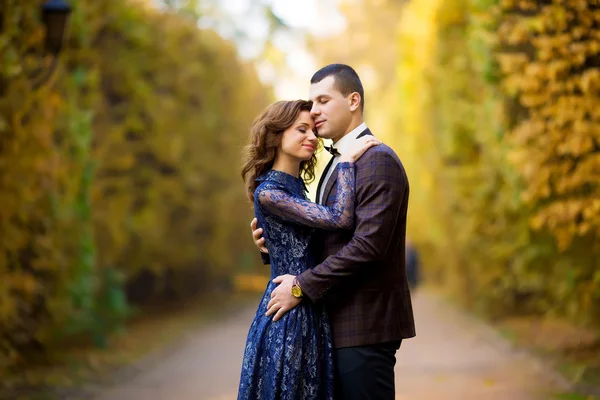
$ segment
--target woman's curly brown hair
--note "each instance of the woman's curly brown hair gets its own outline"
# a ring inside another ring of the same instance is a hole
[[[302,111],[310,111],[312,107],[312,102],[303,100],[279,101],[266,108],[255,120],[250,131],[250,143],[244,148],[243,157],[242,177],[246,184],[247,197],[254,202],[254,192],[257,187],[256,178],[260,176],[272,168],[278,146],[281,142],[283,132],[293,125]],[[300,175],[307,184],[313,181],[315,177],[314,171],[317,160],[315,153],[309,160],[300,162]]]

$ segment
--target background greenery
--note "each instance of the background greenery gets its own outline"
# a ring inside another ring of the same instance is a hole
[[[600,174],[600,115],[598,111],[600,75],[600,11],[595,1],[506,1],[484,0],[459,1],[415,0],[405,8],[398,32],[400,52],[397,73],[396,121],[400,133],[398,147],[403,154],[413,177],[410,230],[425,250],[430,278],[448,285],[469,306],[496,315],[530,313],[565,317],[576,323],[598,327],[600,322]]]
[[[49,84],[35,90],[33,76],[49,62],[40,54],[43,31],[39,21],[39,0],[4,1],[0,42],[0,368],[22,363],[61,346],[75,334],[91,335],[100,346],[131,316],[131,307],[194,297],[208,288],[227,289],[237,271],[250,270],[258,260],[247,232],[250,213],[239,178],[240,150],[253,117],[274,97],[259,81],[253,65],[239,60],[235,46],[212,31],[197,29],[194,11],[201,2],[158,10],[140,1],[112,2],[105,0],[76,3],[68,42],[55,77]],[[596,0],[412,0],[408,2],[342,0],[340,4],[348,29],[333,38],[308,37],[307,43],[320,65],[338,61],[354,65],[365,83],[366,120],[375,133],[399,152],[410,178],[409,234],[421,252],[426,280],[447,289],[451,295],[476,312],[498,318],[525,315],[557,319],[598,333],[600,322],[600,2]],[[275,64],[287,62],[268,38],[266,53]],[[271,31],[282,29],[281,22],[271,14]]]
[[[251,121],[271,98],[270,90],[260,84],[253,66],[239,60],[234,46],[211,31],[198,29],[193,18],[176,11],[160,11],[137,3],[102,0],[74,4],[69,37],[56,74],[50,83],[36,90],[34,77],[49,63],[42,55],[43,28],[39,19],[39,1],[4,1],[0,47],[0,276],[0,368],[22,363],[52,351],[59,352],[63,343],[76,334],[90,334],[99,346],[131,315],[131,306],[185,299],[216,287],[227,289],[233,270],[252,264],[245,255],[251,250],[247,227],[251,214],[239,175],[239,158]]]

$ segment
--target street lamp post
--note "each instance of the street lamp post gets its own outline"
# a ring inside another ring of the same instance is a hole
[[[68,19],[72,8],[63,0],[47,0],[42,6],[42,19],[46,29],[46,36],[45,47],[48,52],[55,56],[59,53],[63,45]]]
[[[52,75],[57,65],[58,57],[63,45],[68,23],[69,16],[71,12],[71,6],[64,0],[48,0],[41,6],[42,20],[45,26],[46,31],[45,44],[45,50],[52,58],[51,63],[41,78],[37,79],[33,85],[34,90],[46,83]]]

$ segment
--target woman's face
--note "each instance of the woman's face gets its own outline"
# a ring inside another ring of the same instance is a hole
[[[284,131],[279,149],[279,151],[288,156],[303,161],[309,160],[313,155],[317,147],[318,141],[317,137],[314,132],[314,122],[309,111],[302,111],[294,123],[289,128]]]

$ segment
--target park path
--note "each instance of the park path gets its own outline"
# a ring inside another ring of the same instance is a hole
[[[508,400],[550,399],[548,390],[553,387],[553,375],[536,360],[526,354],[515,351],[489,327],[443,301],[439,296],[427,291],[421,291],[413,296],[418,337],[404,341],[397,355],[396,377],[397,399],[402,400]],[[149,365],[130,380],[115,387],[106,389],[93,400],[225,400],[236,399],[241,359],[247,330],[254,315],[256,303],[223,317],[219,322],[195,332],[188,333],[169,355]]]

